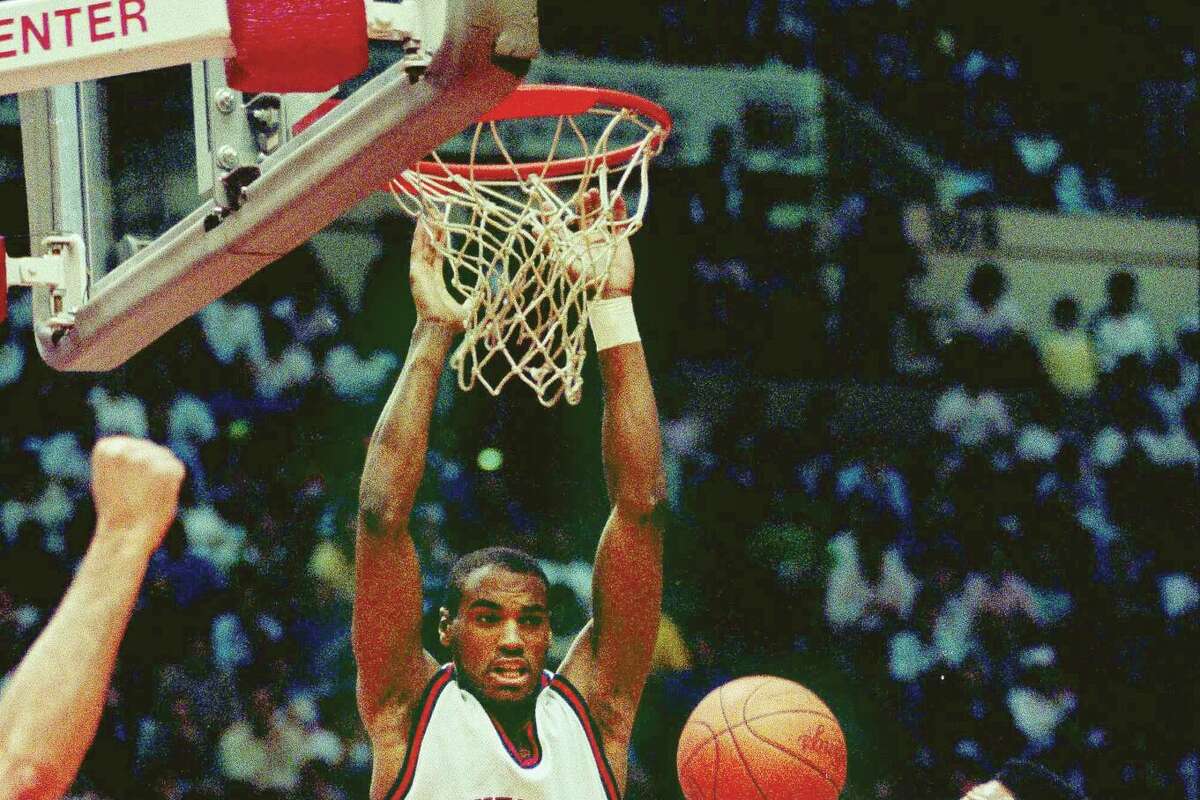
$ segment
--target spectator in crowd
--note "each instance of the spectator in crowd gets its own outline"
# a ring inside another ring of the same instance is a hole
[[[260,686],[251,691],[251,698],[242,718],[233,723],[220,737],[220,761],[222,773],[240,792],[253,796],[280,799],[293,796],[299,787],[304,766],[313,759],[322,758],[336,763],[343,756],[340,742],[331,741],[327,732],[315,725],[315,714],[304,701],[286,706],[269,686]]]
[[[884,523],[894,535],[904,536],[908,534],[912,520],[912,511],[908,488],[901,472],[884,457],[880,443],[874,441],[865,448],[863,457],[850,462],[836,473],[835,497],[838,502],[850,506],[856,505],[865,509],[872,519]]]
[[[827,587],[825,604],[826,618],[835,629],[857,628],[865,630],[878,630],[884,623],[885,615],[892,615],[901,620],[906,619],[911,612],[919,587],[918,582],[908,569],[899,550],[894,547],[887,547],[881,552],[875,547],[860,553],[859,537],[847,532],[838,535],[828,544],[833,560]]]
[[[226,520],[214,505],[203,504],[183,510],[180,514],[181,523],[191,552],[207,561],[224,575],[228,575],[242,559],[246,533],[244,528]]]
[[[374,400],[383,389],[399,363],[397,356],[390,351],[378,350],[365,358],[360,357],[355,349],[349,344],[339,344],[329,350],[322,368],[323,376],[336,397],[364,406]]]
[[[1175,352],[1160,354],[1150,371],[1149,384],[1146,390],[1146,400],[1172,429],[1183,427],[1185,410],[1197,400],[1197,385],[1196,362],[1192,361],[1184,346],[1188,339],[1188,334],[1182,330],[1178,336],[1179,346]]]
[[[263,363],[267,358],[267,349],[262,324],[262,311],[254,304],[221,298],[212,302],[199,313],[199,319],[208,345],[213,355],[220,364],[230,366],[240,356],[245,358],[251,363]]]
[[[24,348],[10,337],[0,344],[0,388],[5,388],[17,382],[20,378],[24,370],[25,362]]]
[[[1053,329],[1045,334],[1039,343],[1042,369],[1051,386],[1063,397],[1073,399],[1088,397],[1095,389],[1097,383],[1096,360],[1091,343],[1085,331],[1079,327],[1079,304],[1074,297],[1064,296],[1056,300],[1053,307]]]
[[[111,393],[103,387],[97,386],[88,394],[88,401],[95,411],[97,437],[117,435],[125,435],[137,438],[146,438],[149,434],[149,423],[145,407],[140,399],[130,394],[120,393]],[[112,383],[120,385],[119,379],[113,379]]]
[[[1007,691],[1006,701],[1015,725],[1027,739],[1031,752],[1045,752],[1054,744],[1057,731],[1067,717],[1077,709],[1077,699],[1073,691],[1063,685],[1062,676],[1056,668],[1057,655],[1053,647],[1044,645],[1026,649],[1018,656],[1022,675],[1018,683]]]
[[[208,481],[208,473],[202,457],[202,449],[216,438],[219,432],[210,404],[190,393],[181,391],[171,402],[167,412],[166,445],[183,461],[189,472],[192,495],[203,502],[209,501],[211,497]]]
[[[1129,270],[1122,270],[1111,274],[1107,286],[1107,303],[1092,320],[1090,327],[1099,366],[1102,371],[1111,373],[1127,356],[1137,356],[1146,367],[1153,363],[1160,346],[1158,334],[1153,321],[1147,313],[1138,306],[1138,285],[1136,277]]]
[[[266,349],[264,361],[255,364],[255,390],[258,397],[267,401],[280,401],[287,397],[299,394],[314,377],[315,366],[308,348],[301,342],[294,339],[294,335],[284,320],[269,314],[263,324]]]
[[[1178,404],[1185,409],[1194,405],[1200,398],[1200,312],[1188,315],[1181,320],[1176,332],[1177,346],[1175,357],[1179,365],[1179,377]]]
[[[1023,326],[1023,315],[1017,302],[1008,290],[1008,281],[1001,269],[993,262],[985,262],[974,268],[964,293],[958,300],[953,310],[952,327],[955,332],[971,337],[990,349],[996,349],[1007,343]]]
[[[952,441],[955,446],[962,448],[983,448],[996,443],[997,439],[1009,437],[1013,430],[1013,422],[1006,402],[1000,393],[985,386],[982,377],[985,370],[982,365],[986,356],[986,349],[972,337],[959,337],[947,347],[945,355],[947,377],[954,383],[936,401],[933,416],[933,427]]]

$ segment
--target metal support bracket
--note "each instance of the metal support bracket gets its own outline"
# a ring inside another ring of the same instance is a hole
[[[197,139],[198,189],[202,195],[210,193],[218,211],[227,213],[240,205],[239,197],[228,191],[230,177],[247,168],[256,168],[268,157],[276,152],[288,138],[283,99],[280,94],[262,93],[247,98],[227,85],[223,61],[211,60],[193,65],[193,97]],[[232,182],[239,188],[246,183],[235,177]]]
[[[42,243],[45,255],[26,257],[0,259],[5,266],[7,287],[19,286],[33,288],[44,288],[50,292],[51,314],[45,323],[52,331],[64,331],[74,325],[75,312],[86,302],[90,278],[86,263],[86,251],[82,237],[78,235],[46,237]]]

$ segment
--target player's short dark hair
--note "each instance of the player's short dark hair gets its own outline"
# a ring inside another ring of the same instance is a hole
[[[448,610],[452,619],[457,615],[462,598],[465,584],[470,575],[482,567],[496,565],[515,573],[535,576],[543,582],[549,591],[549,581],[545,573],[536,560],[523,551],[508,547],[496,546],[474,551],[461,556],[455,563],[451,569],[442,606]]]
[[[1013,760],[1006,763],[996,777],[1014,796],[1018,800],[1086,800],[1083,796],[1051,771],[1035,763],[1017,760]]]

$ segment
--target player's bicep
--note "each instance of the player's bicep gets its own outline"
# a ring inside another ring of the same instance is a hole
[[[414,701],[438,665],[422,647],[421,632],[423,602],[419,564],[415,548],[405,526],[378,526],[366,508],[360,517],[356,547],[355,574],[356,583],[352,625],[352,644],[358,671],[358,705],[365,724],[370,728],[373,720],[384,708]]]
[[[649,672],[659,626],[662,591],[662,523],[654,513],[631,517],[615,509],[607,522],[597,553],[593,579],[594,618],[576,644],[588,648],[591,675],[582,679],[590,684],[593,705],[609,705],[617,714],[631,718],[636,709]]]

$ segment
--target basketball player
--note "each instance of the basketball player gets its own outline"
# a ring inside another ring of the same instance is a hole
[[[1023,761],[1009,761],[994,779],[973,788],[960,800],[1085,800],[1081,795],[1050,771],[1034,763]]]
[[[152,553],[159,547],[175,516],[185,467],[169,450],[149,442],[125,437],[101,438],[92,452],[92,487],[97,519],[94,537],[59,608],[14,672],[0,700],[0,800],[57,800],[69,789],[97,731],[120,645]]]
[[[352,640],[358,668],[358,705],[374,749],[371,800],[617,800],[625,788],[632,728],[649,669],[659,623],[662,588],[662,528],[659,514],[665,490],[657,412],[644,354],[632,315],[633,259],[627,243],[614,256],[605,297],[593,305],[592,316],[604,385],[603,456],[612,510],[600,538],[594,570],[594,618],[585,625],[554,676],[543,670],[550,641],[546,578],[532,558],[513,549],[491,548],[463,556],[453,568],[438,630],[453,662],[441,667],[421,645],[422,583],[408,521],[425,465],[429,422],[444,362],[467,313],[447,292],[430,231],[419,220],[411,254],[410,282],[418,316],[405,364],[371,439],[361,486]]]

